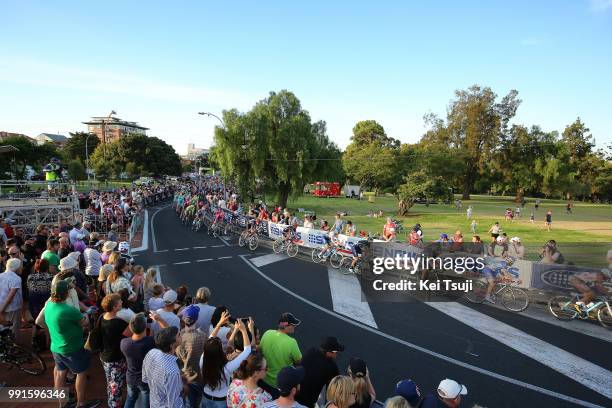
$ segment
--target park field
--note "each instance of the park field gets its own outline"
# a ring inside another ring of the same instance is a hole
[[[565,208],[566,202],[559,200],[542,200],[538,212],[534,207],[535,199],[528,198],[527,203],[521,212],[521,218],[511,221],[505,221],[504,213],[506,208],[517,208],[512,197],[494,197],[473,195],[471,200],[463,201],[462,210],[457,210],[454,205],[440,204],[432,204],[428,207],[419,203],[413,206],[406,217],[399,217],[408,232],[413,224],[420,223],[424,231],[426,241],[434,241],[442,232],[452,236],[456,230],[461,230],[466,241],[471,240],[470,222],[466,216],[466,209],[470,204],[473,208],[472,218],[478,222],[476,233],[485,241],[490,241],[490,236],[487,232],[493,223],[498,221],[503,231],[510,237],[518,236],[527,248],[527,259],[538,260],[538,249],[550,239],[555,239],[567,261],[578,265],[601,266],[606,264],[606,251],[612,248],[612,205],[574,202],[573,214],[566,214]],[[344,198],[321,198],[305,195],[289,201],[288,206],[293,211],[300,209],[316,212],[318,221],[324,219],[332,223],[336,212],[347,212],[346,220],[351,220],[359,231],[366,231],[370,233],[381,233],[387,216],[395,217],[397,209],[397,198],[390,196],[377,196],[374,203]],[[550,233],[544,228],[544,220],[547,209],[552,209],[552,227]],[[369,210],[384,212],[383,218],[373,218],[367,216]],[[535,223],[529,222],[530,212],[535,213]],[[406,239],[406,235],[398,237],[401,241]]]

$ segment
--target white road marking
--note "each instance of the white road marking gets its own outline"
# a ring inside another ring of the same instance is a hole
[[[221,257],[216,258],[219,260],[224,259],[229,259],[233,257],[231,256],[225,256]]]
[[[354,274],[343,275],[338,269],[327,266],[329,283],[334,311],[370,326],[378,329],[378,327],[373,316],[368,302],[361,302],[362,296],[360,282]]]
[[[139,252],[148,250],[148,237],[149,223],[148,210],[145,210],[144,218],[143,237],[142,242],[140,247],[134,248],[130,250],[130,254],[134,252]]]
[[[172,264],[174,265],[190,264],[192,262],[190,261],[185,261],[181,262],[176,262]]]
[[[190,249],[188,248],[178,248],[174,249],[174,251],[184,251]]]
[[[231,244],[229,242],[228,243],[226,239],[222,238],[220,238],[221,240],[226,246],[231,247]]]
[[[154,221],[156,216],[162,209],[166,208],[172,204],[168,204],[162,207],[154,213],[151,219],[152,243],[153,241],[153,252],[165,252],[165,250],[163,251],[158,251],[157,248],[157,244],[155,234]],[[147,214],[144,215],[147,216]]]
[[[211,246],[211,248],[215,248],[224,247],[224,245],[215,245]]]
[[[263,278],[282,291],[295,298],[324,313],[367,331],[412,349],[442,360],[487,376],[527,389],[565,401],[589,408],[603,408],[602,406],[554,391],[550,390],[487,370],[442,354],[417,345],[390,335],[366,325],[343,316],[333,311],[327,309],[297,294],[270,278],[254,265],[243,255],[238,255],[247,265]]]
[[[209,258],[205,259],[201,259],[194,261],[197,262],[204,262],[211,261],[214,259],[212,258]]]
[[[156,251],[154,252],[158,253],[168,252],[168,249],[163,250]]]
[[[612,372],[595,364],[528,334],[518,329],[459,303],[453,302],[426,302],[427,305],[447,315],[525,355],[554,370],[607,397],[612,399]]]
[[[161,265],[153,266],[153,268],[155,268],[157,272],[156,275],[156,280],[158,284],[162,284],[162,281],[160,269]]]
[[[195,249],[205,249],[208,247],[204,246],[196,246],[191,248]]]
[[[273,263],[287,259],[288,259],[288,256],[284,254],[280,254],[272,253],[266,255],[253,258],[250,259],[250,262],[254,264],[256,267],[260,267]]]

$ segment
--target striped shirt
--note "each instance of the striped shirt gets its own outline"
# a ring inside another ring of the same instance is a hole
[[[144,359],[142,367],[142,381],[148,384],[150,391],[150,406],[158,408],[181,408],[184,406],[181,394],[182,388],[181,372],[178,366],[176,357],[172,355],[165,353],[158,349],[152,349],[147,354]]]

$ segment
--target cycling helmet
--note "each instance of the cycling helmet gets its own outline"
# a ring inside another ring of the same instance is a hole
[[[129,243],[125,241],[119,243],[118,248],[119,252],[125,253],[129,251],[130,247]]]
[[[502,244],[504,240],[502,236],[498,236],[496,239],[496,241],[498,244]]]

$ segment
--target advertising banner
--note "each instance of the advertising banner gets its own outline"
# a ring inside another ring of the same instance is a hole
[[[532,263],[533,272],[531,282],[531,287],[544,290],[553,291],[577,292],[570,283],[570,277],[575,276],[584,281],[595,281],[600,270],[596,268],[580,267],[572,265]],[[605,283],[608,290],[612,290],[610,282]]]

